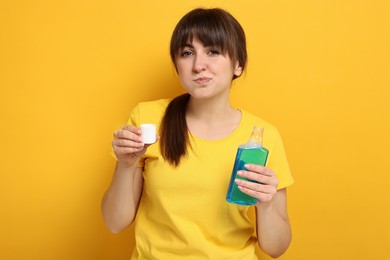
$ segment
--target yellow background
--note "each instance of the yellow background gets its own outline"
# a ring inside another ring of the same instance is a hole
[[[133,245],[132,228],[114,236],[104,227],[100,211],[100,200],[111,179],[114,163],[110,155],[112,132],[126,121],[131,108],[139,101],[175,96],[182,92],[168,55],[169,38],[174,26],[181,16],[195,6],[222,7],[228,10],[239,20],[246,31],[248,40],[249,63],[246,75],[234,85],[232,96],[235,105],[259,115],[276,125],[282,134],[296,183],[289,190],[289,210],[293,231],[293,243],[282,259],[305,260],[388,259],[390,240],[390,152],[390,131],[389,2],[370,0],[284,1],[278,0],[248,1],[188,1],[176,0],[154,1],[80,1],[76,0],[60,1],[39,0],[33,1],[3,0],[0,4],[0,197],[0,259],[67,259],[129,259]]]

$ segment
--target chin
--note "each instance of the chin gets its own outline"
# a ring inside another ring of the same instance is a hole
[[[194,98],[199,99],[206,99],[214,97],[216,95],[213,93],[208,92],[210,91],[193,91],[188,93]]]

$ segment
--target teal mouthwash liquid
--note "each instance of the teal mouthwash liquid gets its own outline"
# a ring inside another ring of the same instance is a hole
[[[244,166],[246,164],[255,164],[265,166],[268,155],[268,150],[262,146],[262,142],[263,128],[255,125],[253,131],[248,143],[240,145],[238,148],[232,173],[226,198],[228,202],[237,204],[242,205],[254,205],[258,200],[244,193],[239,190],[235,181],[236,178],[242,179],[248,181],[253,181],[246,178],[237,175],[238,170],[247,170]]]

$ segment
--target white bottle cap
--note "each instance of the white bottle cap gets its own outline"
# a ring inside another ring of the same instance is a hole
[[[141,124],[142,138],[144,143],[147,144],[152,144],[156,142],[156,125],[152,124]]]

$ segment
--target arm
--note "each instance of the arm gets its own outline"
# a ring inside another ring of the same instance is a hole
[[[271,202],[261,202],[256,206],[257,226],[258,242],[263,251],[275,258],[281,256],[288,248],[292,238],[291,230],[288,218],[286,206],[286,190],[285,188],[276,192]]]
[[[102,212],[105,223],[111,232],[118,233],[132,223],[135,217],[138,207],[142,192],[143,179],[142,174],[142,168],[136,168],[136,165],[132,165],[131,167],[127,167],[121,163],[117,162],[113,178],[110,186],[103,197],[102,204]]]
[[[248,165],[248,171],[243,171],[239,173],[242,176],[261,183],[256,183],[247,181],[237,180],[237,183],[241,191],[251,196],[259,199],[256,205],[258,241],[260,248],[266,253],[272,257],[276,258],[282,255],[288,248],[292,238],[290,225],[289,223],[287,209],[287,194],[286,189],[276,190],[278,183],[276,175],[271,169],[256,165]]]
[[[144,154],[148,146],[142,143],[141,132],[139,128],[132,126],[125,126],[114,132],[114,139],[112,143],[114,151],[118,160],[111,183],[102,200],[102,213],[106,226],[114,233],[118,233],[132,223],[135,217],[141,197],[143,184],[142,168],[137,168],[137,164],[142,155]]]

